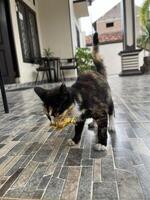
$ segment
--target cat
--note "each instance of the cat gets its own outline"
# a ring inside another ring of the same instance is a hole
[[[99,46],[98,33],[95,33],[93,37],[93,53],[92,51],[93,62],[98,72],[85,72],[79,75],[76,81],[71,87],[66,87],[65,83],[58,87],[48,90],[39,87],[35,87],[34,89],[36,93],[40,98],[43,102],[47,117],[51,120],[56,117],[61,115],[68,109],[73,105],[74,109],[73,115],[78,119],[75,125],[75,134],[73,138],[68,140],[68,145],[77,145],[80,141],[82,132],[85,122],[87,118],[93,118],[96,122],[98,127],[97,132],[97,141],[94,146],[96,151],[106,150],[107,144],[107,129],[112,132],[115,132],[114,119],[114,106],[109,85],[107,81],[107,77],[105,67],[99,53]],[[109,128],[108,125],[108,116],[109,118]]]

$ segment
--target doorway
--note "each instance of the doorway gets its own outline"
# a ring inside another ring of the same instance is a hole
[[[15,78],[19,77],[19,73],[17,59],[15,48],[14,40],[13,35],[11,23],[10,9],[9,6],[9,0],[0,0],[0,67],[1,71],[4,81],[5,84],[8,84],[15,83]]]

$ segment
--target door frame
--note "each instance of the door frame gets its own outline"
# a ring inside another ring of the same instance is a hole
[[[12,18],[10,8],[10,0],[3,0],[5,5],[5,9],[7,21],[8,33],[9,36],[10,50],[12,56],[13,68],[15,76],[15,78],[19,78],[20,77],[20,73],[19,68],[17,55],[15,43],[14,36],[12,21]]]

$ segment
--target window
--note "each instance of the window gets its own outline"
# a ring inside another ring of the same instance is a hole
[[[114,25],[114,23],[112,22],[110,23],[106,23],[106,26],[107,28],[115,26]]]
[[[23,2],[19,0],[17,0],[17,15],[19,31],[21,43],[23,57],[23,61],[25,62],[32,63],[38,63],[40,56],[40,50],[38,34],[36,18],[36,15],[34,11]]]

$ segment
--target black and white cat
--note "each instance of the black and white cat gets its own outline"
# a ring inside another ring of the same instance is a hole
[[[44,104],[45,111],[47,116],[50,120],[63,114],[66,110],[70,108],[70,106],[74,106],[74,110],[73,115],[76,115],[77,119],[75,126],[75,134],[73,138],[68,141],[68,145],[74,145],[79,143],[84,125],[87,118],[93,118],[96,122],[98,126],[97,140],[97,144],[95,144],[95,149],[99,151],[102,150],[106,150],[107,142],[107,136],[108,116],[109,118],[109,131],[115,131],[114,122],[114,106],[109,85],[107,81],[105,67],[101,58],[99,54],[99,46],[98,35],[99,34],[95,33],[93,39],[93,61],[97,69],[97,72],[91,72],[83,73],[78,77],[76,81],[71,87],[67,87],[63,84],[59,87],[50,90],[46,90],[39,87],[35,87],[36,94],[40,97]]]

